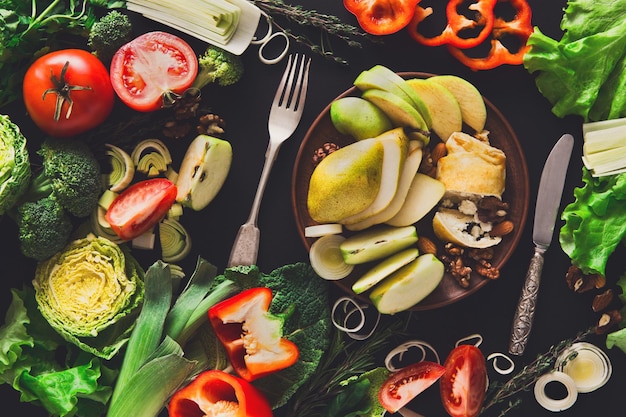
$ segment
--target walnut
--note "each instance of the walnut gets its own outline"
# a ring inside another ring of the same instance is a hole
[[[478,203],[478,214],[479,220],[489,223],[497,223],[503,221],[508,214],[509,204],[494,196],[484,196]]]
[[[340,148],[336,143],[330,142],[325,142],[322,146],[315,150],[312,159],[314,166],[320,163],[322,159],[323,159],[330,154]]]
[[[468,249],[467,253],[468,257],[476,261],[481,260],[489,260],[493,259],[494,251],[493,247],[488,247],[486,248],[472,248]]]
[[[472,270],[473,269],[465,265],[464,265],[462,256],[452,256],[442,255],[441,259],[445,266],[447,271],[453,276],[459,285],[463,288],[468,288],[470,285],[470,281]]]
[[[198,120],[197,132],[200,134],[213,135],[220,135],[224,133],[225,129],[225,122],[222,118],[215,114],[209,113],[201,116]]]
[[[444,248],[448,254],[452,255],[453,256],[460,256],[464,254],[465,249],[450,242],[449,242],[445,244]]]
[[[484,259],[480,259],[475,263],[474,269],[478,274],[486,278],[493,280],[500,278],[500,272],[497,268],[493,267],[491,263]]]
[[[622,317],[619,311],[615,309],[616,310],[611,310],[602,314],[599,319],[595,327],[594,332],[599,335],[605,334],[611,331],[622,319]]]

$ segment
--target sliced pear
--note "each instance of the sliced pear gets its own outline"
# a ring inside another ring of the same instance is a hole
[[[462,213],[457,210],[440,208],[433,218],[433,230],[438,238],[445,242],[449,242],[466,247],[477,248],[485,248],[497,245],[501,242],[502,238],[488,235],[492,225],[491,223],[484,223],[479,221],[473,217]]]
[[[393,126],[389,118],[380,108],[369,101],[359,97],[348,96],[332,101],[330,108],[330,117],[333,124],[339,133],[349,135],[358,140],[375,137],[384,132],[393,128]]]
[[[433,209],[445,194],[445,187],[443,183],[427,175],[417,172],[413,179],[401,209],[390,219],[386,223],[393,226],[400,227],[410,225],[416,223]]]
[[[387,207],[380,212],[361,221],[353,224],[345,225],[348,230],[356,231],[365,229],[374,225],[384,223],[393,217],[402,207],[404,203],[412,182],[420,166],[422,158],[422,141],[410,140],[409,151],[403,167],[395,194]]]
[[[435,82],[447,88],[457,100],[461,110],[463,122],[473,129],[477,132],[481,132],[484,128],[487,116],[486,107],[483,97],[477,88],[470,82],[460,77],[453,75],[437,75],[428,79],[432,82]]]
[[[423,254],[413,261],[400,269],[387,278],[372,290],[370,294],[370,299],[381,314],[394,314],[409,309],[421,301],[436,289],[443,277],[444,273],[444,265],[434,254]]]
[[[383,156],[383,164],[377,196],[368,207],[356,214],[344,218],[339,222],[347,226],[360,222],[383,211],[392,201],[396,193],[408,150],[408,145],[409,141],[402,128],[397,128],[373,139],[382,144],[384,149]],[[355,191],[349,190],[346,196],[350,200]]]
[[[352,289],[356,294],[360,294],[370,289],[392,273],[416,259],[419,253],[418,248],[408,248],[386,258],[365,273],[352,285]]]
[[[461,131],[463,122],[461,109],[454,95],[445,87],[428,79],[422,79],[414,78],[406,81],[422,99],[428,108],[432,117],[432,122],[431,129],[444,143],[452,133]]]
[[[381,225],[358,233],[349,237],[341,243],[340,248],[345,263],[350,264],[360,264],[384,258],[410,246],[417,241],[418,238],[415,226],[410,226],[399,228],[383,225]]]
[[[343,219],[363,211],[373,203],[379,191],[383,174],[384,147],[383,142],[371,138],[355,142],[341,148],[325,157],[316,167],[311,175],[307,199],[307,205],[310,217],[319,223],[338,223]]]
[[[215,197],[224,184],[230,170],[232,159],[232,148],[230,142],[207,135],[198,135],[190,144],[182,161],[176,182],[177,190],[177,196],[176,201],[194,210],[200,210],[206,207]]]

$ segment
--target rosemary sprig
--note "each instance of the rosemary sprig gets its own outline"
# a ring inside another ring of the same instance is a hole
[[[551,346],[548,351],[537,356],[535,360],[527,365],[513,377],[504,384],[495,384],[490,387],[485,403],[481,411],[481,416],[489,408],[506,400],[522,392],[527,390],[544,374],[554,368],[555,362],[560,355],[574,344],[587,338],[593,331],[593,327],[579,333],[573,338],[564,340],[555,345]],[[509,402],[505,408],[497,416],[502,417],[509,411],[517,407],[521,402],[518,398]]]
[[[314,52],[343,65],[348,65],[347,60],[334,54],[330,45],[330,35],[346,42],[348,46],[355,48],[362,48],[361,40],[368,40],[376,43],[380,40],[364,32],[355,26],[342,22],[340,18],[334,15],[324,14],[312,9],[306,9],[299,5],[286,4],[283,0],[252,0],[254,4],[267,14],[273,23],[278,29],[283,31],[291,38],[297,42],[304,45]],[[304,34],[296,34],[289,28],[280,25],[276,21],[276,16],[281,16],[289,22],[294,23],[299,26],[308,26],[321,29],[320,43],[315,43]]]

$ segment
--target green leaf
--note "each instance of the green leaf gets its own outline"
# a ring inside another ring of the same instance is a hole
[[[12,290],[13,299],[6,314],[5,323],[0,329],[0,374],[11,368],[16,362],[22,353],[24,346],[34,347],[33,338],[28,335],[25,325],[30,323],[24,303],[15,290]]]

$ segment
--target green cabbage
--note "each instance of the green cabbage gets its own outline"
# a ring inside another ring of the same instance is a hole
[[[26,145],[26,139],[20,131],[18,126],[11,122],[8,116],[4,115],[0,115],[0,215],[2,215],[10,209],[27,189],[31,176],[31,170],[28,151]]]
[[[82,349],[105,359],[112,358],[127,341],[144,296],[143,272],[138,263],[117,244],[107,239],[90,234],[84,238],[73,241],[64,249],[45,261],[38,264],[33,284],[36,291],[36,299],[41,313],[55,330],[67,341],[75,344]]]

